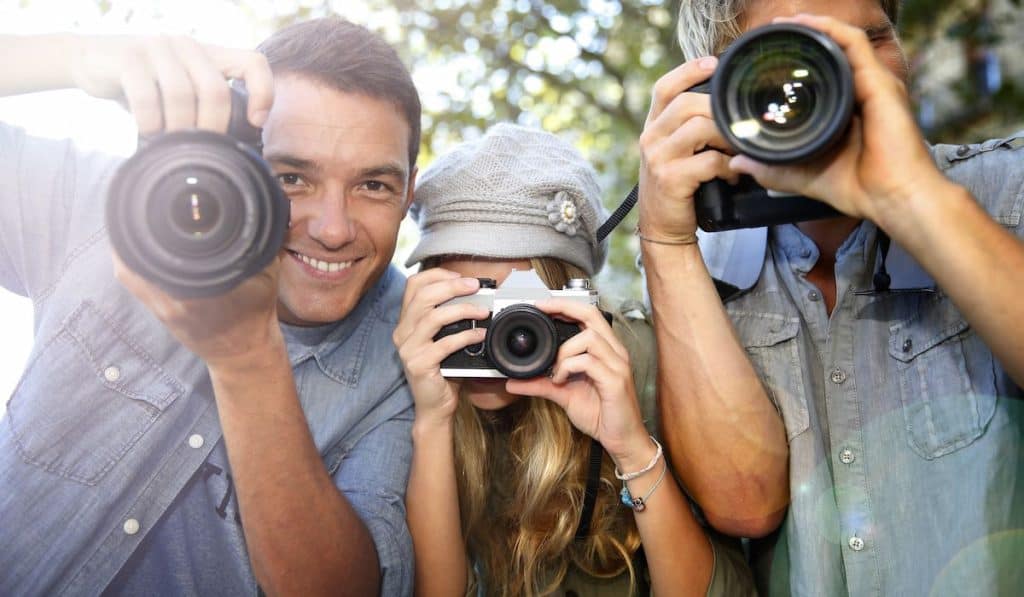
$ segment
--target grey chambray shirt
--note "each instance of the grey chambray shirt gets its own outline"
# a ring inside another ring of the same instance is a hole
[[[36,139],[0,123],[0,284],[34,301],[36,342],[0,427],[0,595],[96,595],[106,590],[145,589],[148,595],[257,594],[244,546],[212,390],[204,364],[175,341],[163,326],[114,279],[109,244],[103,220],[105,190],[118,158],[78,152],[69,142]],[[412,402],[391,337],[404,291],[404,277],[391,266],[344,321],[315,331],[285,330],[297,387],[313,438],[327,470],[370,531],[380,559],[384,596],[411,594],[413,568],[412,546],[405,520],[404,497],[411,454]]]
[[[999,595],[1019,593],[1024,582],[1020,558],[1024,544],[1024,461],[1022,393],[950,299],[900,248],[888,260],[896,293],[855,294],[870,288],[878,264],[877,227],[866,221],[847,240],[836,256],[837,303],[830,318],[819,290],[805,278],[819,257],[815,244],[792,225],[774,227],[757,242],[729,256],[704,253],[709,264],[740,260],[742,253],[763,264],[753,287],[726,301],[726,308],[749,357],[783,417],[790,447],[790,508],[779,533],[751,544],[761,589],[769,595]],[[1024,150],[1018,149],[1020,135],[975,146],[934,146],[934,158],[949,178],[967,187],[995,220],[1019,237],[1024,235]],[[935,292],[911,290],[922,284]]]

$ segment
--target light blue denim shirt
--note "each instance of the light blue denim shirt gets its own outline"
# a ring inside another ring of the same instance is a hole
[[[893,274],[893,288],[910,288],[923,280],[932,292],[910,290],[865,296],[854,291],[870,289],[878,260],[876,226],[864,222],[836,253],[837,302],[830,317],[819,290],[805,278],[819,257],[815,244],[792,225],[773,227],[753,257],[764,262],[754,286],[727,301],[726,307],[748,355],[784,419],[790,450],[790,508],[780,531],[766,540],[751,542],[761,588],[770,595],[998,595],[1018,593],[1024,585],[1019,559],[1024,542],[1024,461],[1022,393],[946,294],[914,263]],[[950,178],[967,187],[993,217],[1018,237],[1024,236],[1024,152],[1013,138],[974,146],[934,147],[935,160]],[[708,263],[728,261],[708,254]]]
[[[117,283],[112,274],[111,252],[103,220],[104,190],[118,159],[76,151],[69,143],[30,138],[17,129],[0,124],[0,284],[34,300],[36,342],[0,427],[0,595],[95,595],[105,590],[130,560],[153,574],[149,594],[256,594],[256,588],[237,529],[228,524],[210,528],[171,562],[152,562],[176,548],[160,543],[182,535],[184,511],[196,511],[196,487],[213,492],[211,465],[218,468],[225,523],[237,514],[222,446],[222,434],[205,365],[171,338],[166,329]],[[302,405],[327,471],[363,520],[375,541],[383,576],[383,595],[411,594],[412,548],[405,521],[404,496],[411,454],[412,403],[391,338],[401,302],[405,277],[391,267],[349,315],[312,344],[286,329],[289,352]]]

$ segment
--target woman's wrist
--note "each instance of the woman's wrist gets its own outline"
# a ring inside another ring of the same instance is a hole
[[[630,476],[646,469],[654,470],[656,462],[662,453],[660,446],[653,437],[645,433],[634,437],[620,448],[616,448],[614,452],[609,449],[609,454],[613,461],[617,471],[622,476]]]
[[[424,439],[441,434],[450,436],[453,430],[454,419],[453,414],[435,412],[431,413],[424,408],[422,413],[418,407],[412,427],[412,432],[413,440]]]

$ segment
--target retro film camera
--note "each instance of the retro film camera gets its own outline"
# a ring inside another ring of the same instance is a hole
[[[804,26],[793,24],[772,24],[751,31],[737,39],[722,57],[711,80],[689,91],[710,93],[714,120],[719,130],[736,151],[768,164],[790,164],[808,161],[829,152],[845,135],[854,109],[854,91],[850,66],[841,48],[826,34]],[[781,194],[764,189],[749,176],[742,176],[737,186],[718,179],[701,185],[694,198],[698,225],[707,232],[765,226],[837,216],[839,213],[825,203],[805,197]]]
[[[441,372],[444,377],[470,378],[509,378],[526,379],[544,374],[554,363],[559,347],[567,340],[581,331],[578,324],[552,318],[533,305],[538,299],[563,298],[591,305],[598,305],[598,295],[587,279],[572,279],[563,290],[548,290],[533,270],[513,271],[501,286],[496,288],[495,280],[480,278],[480,288],[475,294],[451,299],[444,304],[470,303],[488,308],[492,314],[485,320],[462,320],[443,327],[434,340],[479,326],[487,329],[484,342],[466,347],[448,356],[441,362]]]
[[[227,135],[197,130],[166,133],[140,143],[140,149],[118,168],[111,184],[105,215],[111,242],[118,255],[132,270],[178,298],[206,297],[224,293],[269,265],[283,244],[289,221],[289,203],[269,166],[261,157],[261,131],[246,121],[247,95],[243,89],[232,87],[231,123]]]

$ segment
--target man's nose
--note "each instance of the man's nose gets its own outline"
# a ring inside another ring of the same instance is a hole
[[[356,235],[356,225],[351,215],[347,200],[343,193],[331,193],[323,197],[311,207],[313,213],[309,213],[310,221],[308,230],[311,237],[329,249],[337,249],[354,240]]]

